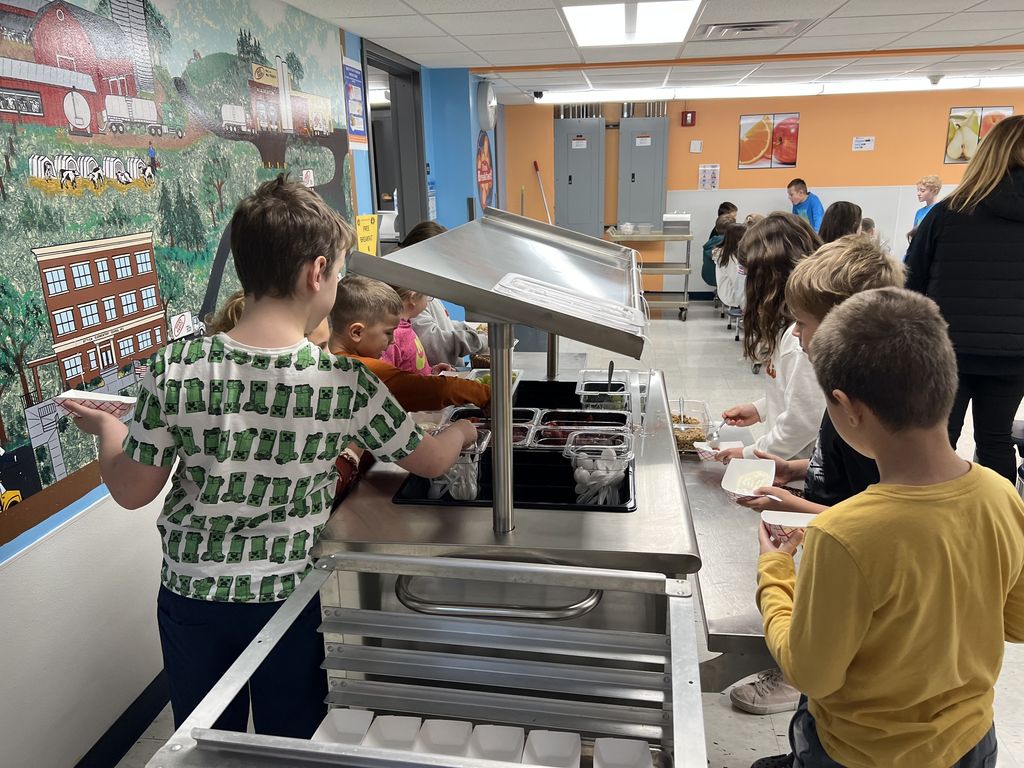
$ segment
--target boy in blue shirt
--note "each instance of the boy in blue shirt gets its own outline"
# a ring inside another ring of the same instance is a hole
[[[809,192],[806,182],[800,178],[795,178],[787,185],[787,193],[792,206],[792,213],[806,220],[816,232],[819,231],[824,213],[823,205],[817,195]]]

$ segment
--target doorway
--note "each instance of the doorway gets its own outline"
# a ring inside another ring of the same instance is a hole
[[[381,216],[380,238],[383,252],[387,243],[400,241],[414,225],[428,218],[420,68],[416,63],[368,41],[363,42],[363,67],[366,74],[368,97],[372,193],[375,209]]]

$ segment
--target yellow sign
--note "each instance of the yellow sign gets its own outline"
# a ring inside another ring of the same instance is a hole
[[[273,67],[254,63],[251,64],[252,78],[253,81],[270,86],[278,87],[278,77],[277,70]]]
[[[358,250],[369,255],[378,255],[378,215],[362,215],[356,217],[356,229],[358,240]]]

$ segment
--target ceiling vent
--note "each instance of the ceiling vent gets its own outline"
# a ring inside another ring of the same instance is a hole
[[[797,20],[756,21],[748,22],[733,22],[699,25],[691,40],[740,40],[796,37],[810,27],[814,19]]]

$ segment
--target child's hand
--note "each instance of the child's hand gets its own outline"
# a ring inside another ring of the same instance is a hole
[[[467,448],[473,445],[477,442],[477,430],[474,424],[469,419],[455,421],[452,427],[459,429],[463,436],[463,448]]]
[[[436,374],[443,372],[453,371],[455,369],[450,364],[444,363],[437,363],[432,366],[432,373]]]
[[[122,422],[112,414],[98,409],[87,407],[72,400],[64,400],[62,406],[70,412],[74,424],[83,431],[92,435],[99,436],[110,429],[123,427]]]
[[[808,512],[801,504],[804,500],[788,491],[777,487],[761,487],[752,492],[757,495],[737,500],[737,504],[754,510],[761,511],[768,509],[776,511],[797,512]]]
[[[715,454],[714,458],[715,460],[727,465],[733,458],[743,458],[743,448],[737,447],[735,448],[725,449]]]
[[[754,452],[757,458],[770,460],[774,462],[776,467],[775,476],[775,482],[780,485],[784,485],[797,480],[803,480],[806,475],[797,472],[793,469],[790,462],[769,453],[756,450]]]
[[[778,545],[771,539],[770,534],[766,525],[763,523],[758,526],[758,530],[760,549],[760,554],[766,554],[780,552],[791,556],[794,555],[802,542],[804,535],[804,530],[796,530],[791,537],[780,545]]]
[[[728,425],[735,426],[750,426],[759,422],[760,417],[752,402],[731,407],[722,413],[722,417]]]

